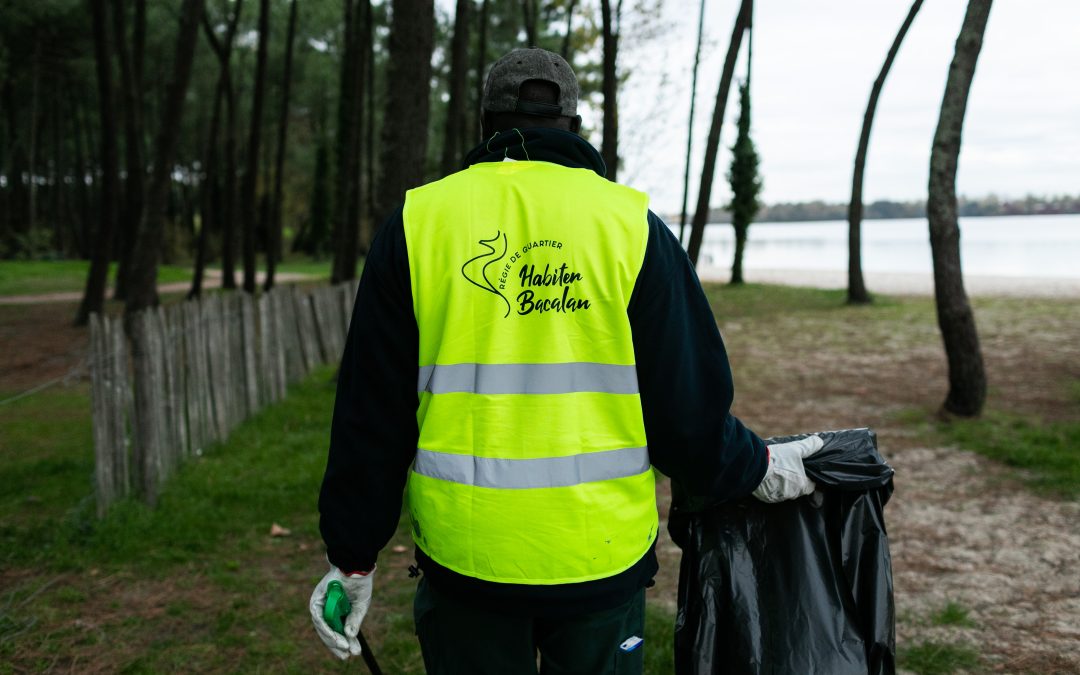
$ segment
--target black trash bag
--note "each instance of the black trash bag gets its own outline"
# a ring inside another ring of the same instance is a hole
[[[792,501],[769,505],[749,496],[735,502],[717,504],[685,494],[674,484],[669,533],[682,550],[675,635],[675,672],[680,675],[731,673],[854,674],[890,674],[895,672],[895,626],[891,564],[883,510],[892,492],[892,470],[878,453],[875,434],[867,428],[819,433],[826,445],[803,463],[818,489],[814,494]],[[806,437],[802,435],[766,440],[771,445]]]

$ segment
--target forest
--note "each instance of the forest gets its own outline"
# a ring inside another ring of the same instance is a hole
[[[199,295],[204,265],[221,266],[225,286],[254,290],[256,264],[267,269],[265,288],[274,284],[274,263],[294,254],[334,258],[334,280],[351,279],[380,219],[402,199],[405,190],[456,170],[479,136],[479,98],[484,70],[494,58],[526,42],[557,51],[575,63],[586,99],[604,91],[604,58],[614,59],[622,2],[459,0],[450,12],[432,2],[217,0],[164,3],[141,0],[53,0],[8,5],[0,28],[0,259],[94,259],[96,246],[119,265],[116,283],[107,293],[135,308],[155,304],[149,259],[163,263],[186,262],[195,266],[191,295]],[[614,152],[613,126],[605,132],[606,153]]]

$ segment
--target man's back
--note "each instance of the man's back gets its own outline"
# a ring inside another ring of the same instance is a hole
[[[533,161],[485,162],[408,193],[403,214],[414,310],[419,328],[419,443],[408,491],[414,540],[434,561],[462,575],[494,582],[539,585],[580,582],[609,577],[627,570],[649,550],[657,534],[657,517],[627,309],[644,255],[648,235],[646,195],[606,181],[592,171]]]

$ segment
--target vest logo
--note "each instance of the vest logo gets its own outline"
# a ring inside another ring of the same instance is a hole
[[[509,315],[511,307],[509,300],[503,294],[488,278],[488,268],[503,259],[507,252],[507,240],[505,234],[498,230],[492,238],[479,240],[478,244],[488,251],[472,258],[463,264],[461,271],[465,279],[482,290],[498,296],[506,305],[505,319]]]
[[[543,262],[543,269],[523,259],[533,251],[561,252],[564,243],[554,240],[540,240],[528,242],[512,253],[509,259],[493,272],[494,280],[489,275],[489,268],[506,258],[509,251],[506,234],[500,230],[491,238],[477,241],[486,251],[466,261],[461,269],[463,277],[473,285],[500,298],[506,306],[505,318],[509,317],[513,305],[503,291],[514,292],[509,288],[517,279],[520,289],[515,298],[518,316],[548,313],[570,313],[591,308],[591,300],[572,296],[571,292],[581,288],[577,284],[583,280],[583,274],[572,269],[566,262],[559,263]],[[520,268],[514,272],[514,266],[520,262]]]

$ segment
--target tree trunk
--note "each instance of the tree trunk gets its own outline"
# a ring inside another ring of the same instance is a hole
[[[487,59],[488,0],[482,0],[479,14],[478,27],[478,40],[476,56],[475,73],[476,78],[475,83],[476,90],[475,107],[473,111],[473,130],[472,134],[473,144],[478,143],[482,138],[481,118],[482,114],[481,110],[485,80],[485,70]]]
[[[111,53],[107,25],[105,0],[91,0],[92,22],[100,114],[102,183],[100,193],[100,217],[93,245],[93,254],[82,300],[74,324],[81,326],[86,324],[91,313],[102,313],[115,218],[117,172],[116,127],[113,94]]]
[[[566,30],[563,39],[561,50],[561,55],[567,62],[571,62],[571,43],[573,32],[573,21],[574,11],[576,4],[576,0],[569,0],[566,11]]]
[[[364,146],[365,160],[364,165],[366,189],[365,194],[365,218],[369,224],[372,234],[379,223],[375,222],[376,159],[375,149],[376,145],[375,122],[376,82],[375,77],[376,71],[374,22],[371,0],[363,0],[364,12],[366,63],[367,64],[364,96],[366,115],[365,113]]]
[[[166,209],[180,124],[196,46],[198,29],[205,0],[183,0],[180,11],[180,19],[172,74],[166,89],[162,120],[155,142],[155,161],[147,196],[144,224],[139,228],[133,255],[129,290],[125,310],[127,315],[157,304],[157,264],[162,242]]]
[[[356,97],[356,71],[359,65],[356,58],[358,39],[356,28],[356,11],[353,0],[344,0],[343,43],[338,110],[337,147],[337,171],[335,183],[334,217],[331,244],[334,254],[331,276],[332,284],[356,277],[354,265],[350,271],[349,260],[355,260],[355,254],[351,250],[350,242],[355,241],[355,235],[349,231],[356,228],[352,220],[352,193],[355,180],[354,172],[356,164],[353,152],[356,146],[355,137],[359,133],[357,109],[360,104]]]
[[[986,398],[986,381],[980,346],[973,314],[963,283],[955,185],[962,130],[968,97],[991,6],[991,0],[970,0],[949,71],[931,156],[928,201],[928,214],[934,273],[937,314],[949,365],[949,390],[942,408],[942,413],[966,417],[978,416]]]
[[[262,112],[265,84],[265,74],[268,48],[270,0],[260,0],[260,12],[258,22],[258,30],[259,36],[252,104],[246,166],[242,181],[241,194],[242,226],[243,290],[249,293],[254,293],[256,289],[256,223],[258,219],[258,202],[256,196],[259,156],[262,133]]]
[[[353,122],[352,145],[349,155],[348,227],[346,231],[347,236],[343,250],[343,266],[350,279],[355,278],[359,253],[366,253],[372,234],[361,218],[362,199],[361,190],[363,179],[363,134],[365,117],[364,98],[364,84],[368,67],[368,51],[363,45],[362,38],[364,17],[357,5],[354,16],[354,51],[356,63],[353,71],[352,98],[354,118]]]
[[[466,83],[469,30],[469,6],[472,0],[457,0],[453,38],[452,40],[448,106],[447,111],[442,159],[442,175],[448,175],[460,169],[460,164],[464,155],[466,111]]]
[[[863,208],[863,183],[869,139],[878,101],[883,85],[904,38],[924,0],[914,0],[907,16],[895,38],[890,48],[884,63],[873,85],[863,122],[855,162],[852,185],[852,195],[849,204],[849,259],[847,300],[849,304],[865,304],[871,302],[871,297],[866,288],[862,272],[861,255],[861,224]]]
[[[744,33],[750,22],[752,0],[742,0],[733,30],[720,81],[708,138],[696,209],[692,223],[688,252],[691,262],[696,266],[709,213],[709,205],[719,149],[722,125],[735,66]]]
[[[141,112],[141,88],[137,88],[140,79],[128,53],[124,3],[120,0],[112,0],[112,14],[117,58],[120,64],[121,86],[123,97],[126,177],[124,184],[124,203],[120,220],[121,244],[121,256],[114,293],[115,299],[124,299],[126,295],[133,248],[137,229],[142,219],[145,195],[145,163],[143,159],[143,132]],[[141,61],[141,47],[135,46],[136,60]],[[137,72],[141,75],[142,66],[140,62]],[[140,35],[137,28],[135,34]]]
[[[607,168],[607,178],[614,182],[617,178],[618,160],[618,119],[617,96],[618,83],[617,76],[618,25],[620,18],[621,1],[613,14],[610,0],[601,0],[603,43],[603,82],[602,89],[604,101],[603,106],[603,122],[601,154]]]
[[[537,29],[538,19],[538,0],[522,0],[521,4],[523,15],[523,22],[526,34],[527,47],[538,46],[538,33]]]
[[[699,20],[692,78],[691,97],[689,109],[688,132],[684,177],[684,190],[680,215],[679,241],[681,245],[685,240],[685,230],[687,222],[687,211],[690,182],[690,169],[697,84],[703,35],[703,30],[705,14],[705,0],[701,0],[699,11]]]
[[[37,185],[38,155],[39,117],[41,69],[41,36],[36,35],[34,45],[34,52],[32,64],[32,83],[30,107],[29,150],[29,169],[28,173],[29,181],[28,192],[29,198],[28,202],[26,232],[31,232],[35,229],[37,217]]]
[[[381,141],[381,171],[379,184],[376,222],[382,222],[403,202],[406,190],[421,185],[425,179],[424,165],[427,149],[427,135],[423,132],[429,125],[429,85],[431,74],[431,57],[434,40],[434,13],[433,0],[394,0],[392,25],[389,38],[387,79],[394,85],[389,87]]]
[[[220,216],[217,184],[218,164],[220,160],[218,144],[221,110],[224,98],[224,79],[219,76],[212,108],[207,137],[207,145],[203,156],[205,168],[200,194],[202,221],[197,240],[192,283],[187,298],[194,299],[201,296],[210,233],[219,229],[218,223]]]
[[[744,283],[743,270],[743,260],[748,232],[748,224],[744,223],[733,224],[735,244],[731,275],[729,282],[732,285],[739,285]]]
[[[218,84],[225,98],[225,175],[208,186],[212,191],[214,203],[212,224],[221,235],[221,287],[231,289],[237,287],[237,218],[235,214],[235,198],[237,194],[237,115],[235,111],[236,98],[229,63],[232,57],[232,47],[243,6],[243,0],[236,0],[225,31],[225,39],[219,41],[213,26],[204,15],[202,24],[204,36],[217,57],[219,67]],[[206,161],[208,166],[213,161],[215,176],[220,162],[215,160],[216,150],[207,148]]]
[[[264,290],[270,290],[274,285],[275,264],[283,252],[282,241],[283,173],[286,146],[293,56],[293,45],[295,33],[297,10],[297,0],[291,0],[286,42],[286,48],[282,88],[281,109],[279,120],[274,192],[271,221],[267,247],[267,269]]]
[[[91,243],[89,209],[89,202],[87,194],[86,177],[88,171],[86,158],[89,152],[83,149],[86,141],[84,106],[76,102],[73,94],[71,107],[75,158],[75,197],[77,204],[79,226],[77,239],[78,245],[78,258],[88,260],[91,256]]]

